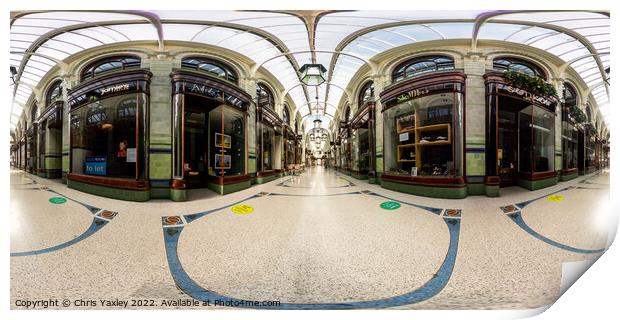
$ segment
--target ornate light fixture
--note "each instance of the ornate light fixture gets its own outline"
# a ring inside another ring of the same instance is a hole
[[[316,119],[313,121],[314,125],[314,129],[319,129],[321,125],[322,121],[323,120],[317,119]]]
[[[325,75],[326,69],[323,65],[319,64],[305,64],[298,70],[301,74],[301,79],[300,77],[301,82],[302,82],[308,86],[317,86],[325,82]]]

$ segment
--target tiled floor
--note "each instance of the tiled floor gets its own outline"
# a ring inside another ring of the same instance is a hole
[[[464,200],[433,199],[394,192],[321,168],[313,168],[299,177],[288,177],[225,196],[202,190],[190,192],[190,201],[179,203],[162,200],[138,203],[107,199],[69,189],[58,180],[47,180],[18,171],[11,171],[11,305],[17,299],[157,299],[181,299],[278,300],[285,309],[414,308],[426,309],[535,308],[552,302],[558,297],[563,262],[595,259],[608,244],[607,234],[609,191],[609,175],[605,172],[583,177],[538,191],[530,191],[517,187],[503,189],[499,198],[469,197]],[[381,209],[380,204],[389,200],[402,204],[395,210]],[[48,200],[55,197],[68,199],[65,203],[55,204]]]

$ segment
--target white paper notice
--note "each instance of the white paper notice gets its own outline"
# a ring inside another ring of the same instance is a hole
[[[407,141],[409,138],[409,134],[410,133],[406,132],[399,135],[399,140],[400,142],[405,141]]]
[[[137,152],[136,153],[136,148],[127,148],[127,153],[126,162],[136,162]]]

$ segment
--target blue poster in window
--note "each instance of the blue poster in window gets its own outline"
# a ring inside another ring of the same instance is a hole
[[[105,177],[106,173],[107,157],[103,156],[86,157],[84,166],[85,174],[94,175],[101,175]]]

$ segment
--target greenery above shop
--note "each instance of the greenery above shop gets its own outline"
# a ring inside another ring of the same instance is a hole
[[[588,122],[584,124],[585,132],[590,136],[596,136],[597,132],[597,131],[593,123],[589,122]]]
[[[557,92],[554,86],[546,82],[540,77],[533,77],[521,72],[509,70],[503,72],[503,76],[510,85],[513,85],[540,95],[547,96],[557,96]]]
[[[587,118],[584,112],[575,104],[574,104],[569,107],[569,115],[574,119],[577,124],[581,124],[586,122]]]

